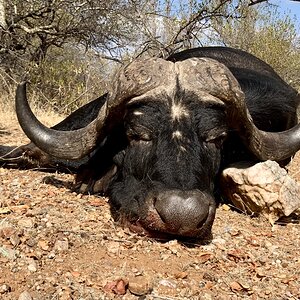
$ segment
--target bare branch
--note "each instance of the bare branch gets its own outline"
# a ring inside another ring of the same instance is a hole
[[[4,29],[6,29],[7,28],[6,17],[5,4],[5,0],[0,0],[0,27]]]
[[[268,0],[250,0],[250,2],[248,6],[252,6],[263,2],[268,2]]]
[[[54,27],[54,25],[42,26],[31,28],[29,28],[21,24],[16,24],[11,27],[16,28],[22,29],[25,32],[29,34],[43,33],[50,34],[50,35],[55,34],[55,32],[48,29],[53,29]]]

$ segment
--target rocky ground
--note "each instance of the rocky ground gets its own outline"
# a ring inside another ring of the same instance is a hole
[[[288,218],[272,226],[265,218],[252,218],[236,211],[229,205],[223,205],[218,208],[213,230],[213,241],[205,246],[197,242],[184,244],[176,240],[159,241],[139,236],[117,226],[111,217],[107,199],[92,195],[79,195],[70,190],[73,179],[72,175],[44,173],[38,170],[11,170],[0,168],[0,299],[11,300],[48,300],[57,299],[61,300],[128,299],[160,299],[165,300],[178,299],[300,299],[300,227],[296,219]],[[0,117],[0,145],[20,144],[26,140],[17,125],[16,121],[3,113]],[[290,167],[290,173],[299,180],[300,155],[297,155]]]

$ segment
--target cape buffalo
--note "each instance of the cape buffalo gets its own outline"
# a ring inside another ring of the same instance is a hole
[[[53,128],[47,128],[38,121],[30,109],[26,97],[26,83],[18,85],[16,96],[16,110],[21,127],[32,142],[11,153],[6,157],[16,157],[21,154],[32,162],[36,159],[41,166],[53,164],[58,167],[69,167],[77,172],[77,186],[80,192],[102,192],[109,196],[112,211],[116,219],[136,231],[151,235],[161,233],[203,239],[209,235],[215,216],[218,187],[218,175],[223,168],[230,163],[242,160],[268,160],[285,161],[300,149],[300,126],[297,122],[297,108],[300,98],[296,90],[283,81],[268,64],[244,51],[223,47],[203,47],[184,51],[173,55],[166,60],[159,58],[138,59],[121,69],[115,79],[109,92],[78,110]]]

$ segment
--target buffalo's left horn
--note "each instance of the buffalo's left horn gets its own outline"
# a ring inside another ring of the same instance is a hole
[[[299,124],[288,130],[280,132],[268,132],[258,129],[254,123],[246,105],[245,96],[240,87],[239,83],[227,67],[215,60],[208,58],[192,58],[178,63],[178,68],[184,70],[180,72],[180,81],[182,85],[199,94],[205,92],[219,99],[225,104],[226,108],[227,117],[230,128],[237,130],[244,143],[249,149],[254,154],[261,160],[272,160],[281,161],[294,155],[300,148],[300,124]]]
[[[229,92],[221,96],[221,100],[226,104],[227,108],[228,121],[231,128],[233,128],[237,130],[244,143],[249,149],[254,154],[261,160],[270,160],[281,161],[291,157],[300,149],[300,124],[298,124],[291,129],[279,132],[269,132],[258,129],[255,125],[246,105],[245,96],[235,78],[231,73],[232,72],[226,73],[226,77],[229,79],[224,81],[225,87],[228,83]]]
[[[168,80],[168,74],[172,74],[172,68],[174,64],[161,59],[152,58],[150,59],[139,60],[130,64],[120,71],[114,82],[112,91],[104,105],[102,106],[96,119],[86,126],[80,129],[69,131],[64,131],[48,128],[41,123],[35,116],[31,110],[28,103],[26,93],[26,81],[18,85],[16,95],[16,111],[19,122],[23,130],[28,137],[35,145],[46,153],[58,158],[74,160],[82,158],[96,148],[98,144],[109,132],[115,124],[122,121],[124,112],[125,103],[135,96],[138,96],[162,84]]]

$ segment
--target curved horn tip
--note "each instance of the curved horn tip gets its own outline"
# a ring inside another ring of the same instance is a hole
[[[16,93],[17,91],[17,93],[21,91],[23,92],[25,91],[26,93],[26,88],[28,81],[24,81],[20,82],[17,86]]]
[[[21,81],[18,85],[18,87],[21,86],[22,87],[27,85],[28,81],[26,80]]]

